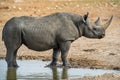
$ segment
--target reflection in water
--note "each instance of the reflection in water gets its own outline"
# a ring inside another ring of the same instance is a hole
[[[56,67],[50,69],[52,69],[53,76],[53,80],[59,80],[60,79],[59,74]],[[68,75],[67,71],[68,69],[67,68],[63,68],[61,76],[61,79],[68,79]]]
[[[52,70],[53,76],[53,80],[59,80],[59,76],[57,70],[57,68],[51,68]]]
[[[16,69],[15,68],[9,69],[7,69],[7,65],[4,60],[0,60],[0,80],[68,80],[72,78],[78,78],[86,76],[94,76],[101,75],[107,73],[120,73],[120,71],[112,70],[108,70],[96,69],[80,68],[68,68],[70,69],[64,68],[47,68],[43,67],[45,66],[50,62],[45,62],[38,60],[18,60],[18,64],[22,66]],[[31,66],[33,67],[28,67]],[[2,71],[2,75],[1,73]]]
[[[12,68],[7,70],[7,74],[6,79],[9,80],[17,80],[16,68]]]
[[[62,75],[62,79],[68,79],[68,69],[67,68],[63,68]]]
[[[51,68],[52,72],[52,77],[53,79],[51,80],[59,80],[64,79],[68,79],[68,72],[67,74],[68,69],[67,68],[63,68],[62,70],[61,77],[61,79],[59,73],[57,69],[57,67],[53,67],[55,68]],[[7,74],[6,79],[9,80],[17,80],[17,71],[16,73],[17,69],[15,68],[11,68],[7,70]],[[35,78],[34,77],[34,79],[35,79]]]

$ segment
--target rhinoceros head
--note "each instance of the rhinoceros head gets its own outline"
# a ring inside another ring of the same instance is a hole
[[[90,22],[88,18],[88,14],[90,13],[88,13],[84,15],[83,18],[84,27],[83,36],[84,36],[88,38],[96,38],[100,39],[104,37],[105,35],[105,31],[108,27],[110,24],[112,20],[113,16],[111,16],[111,18],[103,25],[100,24],[100,17],[98,17],[98,18],[93,24],[91,23]]]

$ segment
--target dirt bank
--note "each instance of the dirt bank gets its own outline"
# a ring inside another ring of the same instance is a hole
[[[96,76],[92,77],[90,76],[91,77],[86,77],[75,79],[70,79],[73,80],[120,80],[120,74],[105,74],[101,76]]]

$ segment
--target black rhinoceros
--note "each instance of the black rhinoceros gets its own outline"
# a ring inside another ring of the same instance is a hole
[[[113,16],[103,25],[100,25],[100,18],[99,18],[94,22],[96,23],[91,24],[88,19],[88,13],[83,16],[76,14],[64,12],[56,12],[58,13],[53,13],[53,14],[42,17],[31,17],[27,16],[15,17],[11,18],[5,25],[3,29],[2,35],[7,51],[6,56],[6,60],[9,68],[10,67],[18,67],[16,60],[16,57],[17,51],[20,47],[23,44],[27,46],[30,49],[38,51],[43,51],[51,49],[53,49],[53,54],[52,61],[49,66],[56,66],[57,58],[60,52],[61,52],[61,57],[63,62],[63,66],[68,66],[67,60],[66,59],[71,43],[77,39],[82,36],[84,36],[88,38],[96,38],[100,39],[104,37],[106,28],[109,26],[112,20]]]

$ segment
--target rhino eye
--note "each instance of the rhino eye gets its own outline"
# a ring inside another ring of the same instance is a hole
[[[95,28],[93,28],[93,30],[98,30]]]

